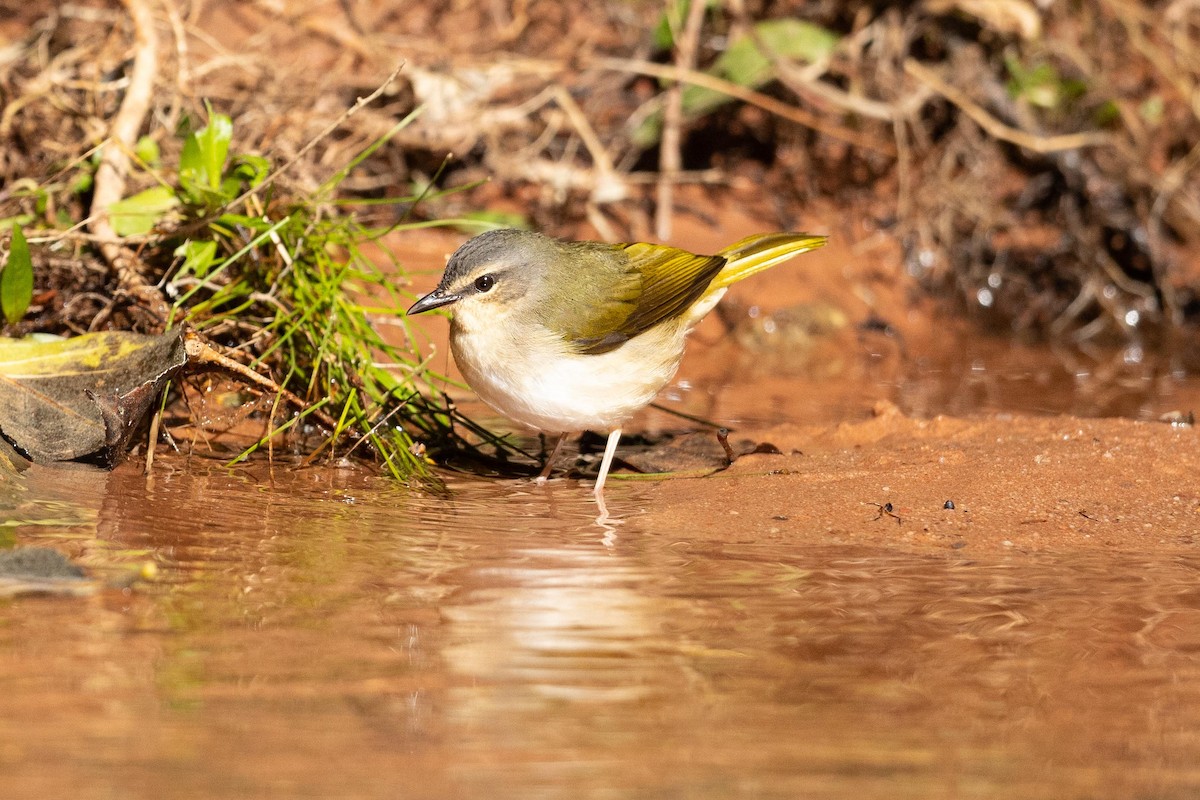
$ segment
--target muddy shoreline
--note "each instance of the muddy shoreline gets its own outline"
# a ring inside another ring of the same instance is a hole
[[[693,537],[782,543],[874,545],[915,551],[1004,552],[1065,552],[1100,549],[1153,554],[1193,553],[1200,530],[1200,497],[1194,480],[1200,469],[1196,429],[1155,422],[1061,416],[1043,418],[1003,415],[985,417],[914,419],[883,403],[872,420],[831,426],[784,425],[755,432],[752,438],[775,445],[782,453],[741,456],[727,471],[707,479],[665,481],[650,488],[642,524],[651,529],[687,530]]]

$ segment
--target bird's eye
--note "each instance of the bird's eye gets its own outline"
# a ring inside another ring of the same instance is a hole
[[[489,291],[495,285],[495,278],[490,274],[485,274],[476,279],[474,283],[474,286],[478,292],[483,293]]]

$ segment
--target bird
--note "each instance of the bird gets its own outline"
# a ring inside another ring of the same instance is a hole
[[[603,522],[609,518],[603,490],[624,425],[669,383],[681,362],[688,333],[721,299],[730,285],[826,243],[826,236],[801,233],[768,233],[749,236],[711,255],[700,255],[672,246],[641,242],[619,244],[557,239],[531,230],[493,229],[469,239],[451,255],[437,287],[417,300],[406,312],[410,316],[438,309],[452,310],[449,345],[466,383],[494,410],[525,427],[557,438],[537,481],[546,482],[566,434],[587,430],[609,432],[593,493]]]

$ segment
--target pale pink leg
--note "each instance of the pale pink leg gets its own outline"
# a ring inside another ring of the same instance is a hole
[[[603,495],[603,488],[613,460],[621,432],[619,428],[610,433],[606,446],[596,483],[593,492],[600,511],[600,516],[598,521],[603,522],[609,517]]]
[[[566,433],[557,434],[557,438],[549,456],[547,458],[544,466],[541,472],[534,481],[539,485],[546,483],[551,473],[555,461],[566,438]]]

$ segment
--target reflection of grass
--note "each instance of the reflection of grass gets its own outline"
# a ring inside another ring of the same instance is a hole
[[[0,548],[12,547],[15,542],[14,534],[17,528],[31,526],[57,528],[69,528],[83,526],[95,527],[97,520],[96,510],[61,501],[26,498],[22,493],[20,502],[15,502],[16,498],[0,492]]]

